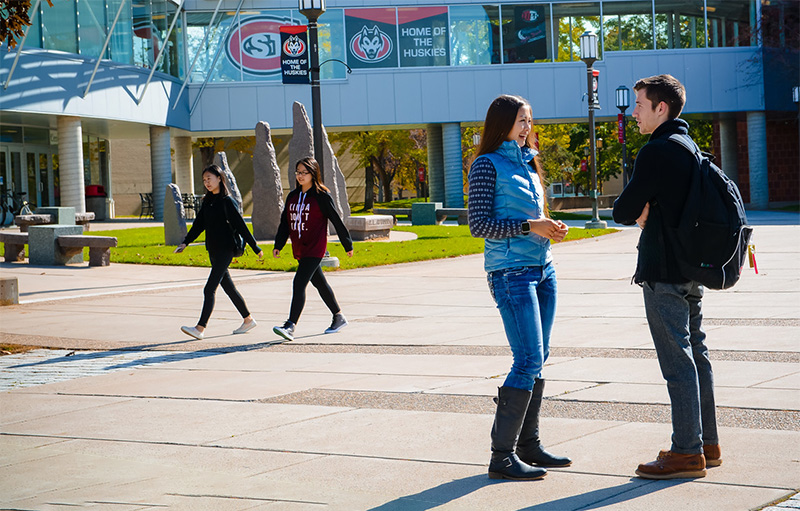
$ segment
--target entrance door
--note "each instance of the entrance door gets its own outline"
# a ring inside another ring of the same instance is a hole
[[[48,206],[52,204],[52,199],[53,191],[50,177],[52,168],[50,158],[49,151],[39,150],[33,150],[26,153],[27,185],[28,201],[32,210],[40,206]]]

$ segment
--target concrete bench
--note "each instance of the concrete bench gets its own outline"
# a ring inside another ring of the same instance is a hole
[[[458,221],[458,225],[468,225],[468,208],[441,208],[436,209],[437,221],[441,217],[442,222],[446,217],[456,216]]]
[[[110,248],[117,246],[117,237],[77,235],[61,235],[56,238],[56,241],[62,254],[67,258],[71,258],[82,252],[84,247],[89,247],[89,266],[108,266],[110,263]]]
[[[57,223],[55,215],[49,214],[35,213],[37,214],[23,215],[17,215],[14,219],[14,223],[19,227],[21,232],[28,232],[28,228],[33,225],[47,225]],[[89,223],[95,219],[95,212],[87,212],[85,213],[75,213],[74,224],[83,226],[84,230],[89,230]]]
[[[363,216],[352,216],[345,218],[344,222],[354,241],[364,241],[382,239],[388,239],[390,231],[394,224],[394,219],[389,215],[367,215]]]
[[[389,215],[393,217],[393,222],[396,226],[397,220],[397,216],[402,215],[407,215],[410,222],[412,215],[411,208],[373,208],[373,214],[378,215]]]
[[[5,262],[15,262],[24,260],[24,248],[28,241],[29,236],[27,232],[23,233],[8,233],[0,232],[0,240],[4,245],[4,258]]]

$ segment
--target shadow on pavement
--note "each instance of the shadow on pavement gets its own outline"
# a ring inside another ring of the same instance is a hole
[[[209,348],[204,350],[171,352],[167,354],[161,353],[155,356],[127,361],[123,363],[105,367],[104,370],[114,370],[156,364],[201,358],[229,353],[255,350],[281,343],[285,341],[267,341],[259,343],[244,345],[230,346]],[[194,342],[194,338],[181,341],[128,347],[113,350],[82,352],[72,352],[68,355],[30,363],[13,365],[8,368],[21,368],[63,363],[76,364],[86,361],[112,357],[125,353],[137,352],[146,352],[159,347],[172,346],[190,342]]]
[[[580,494],[523,508],[518,511],[579,511],[598,509],[615,504],[619,504],[671,487],[690,482],[690,479],[653,481],[633,478],[628,482],[618,486],[604,488]]]
[[[579,511],[598,509],[611,505],[623,503],[666,488],[689,482],[688,480],[650,481],[635,478],[622,485],[600,489],[552,501],[544,502],[532,506],[520,508],[520,511]],[[404,496],[369,510],[372,511],[426,511],[456,500],[489,485],[498,484],[518,485],[531,484],[547,484],[547,479],[530,482],[502,480],[503,481],[490,480],[486,474],[482,474],[454,480],[412,495]]]

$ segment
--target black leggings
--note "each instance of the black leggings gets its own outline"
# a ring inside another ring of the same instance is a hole
[[[204,288],[204,301],[202,310],[198,325],[205,328],[215,305],[215,294],[217,287],[221,285],[223,289],[239,312],[243,318],[249,316],[250,314],[244,300],[237,290],[228,272],[228,268],[233,258],[233,251],[221,251],[209,252],[209,256],[211,264],[211,271],[207,283]]]
[[[321,268],[321,258],[304,257],[299,260],[299,265],[293,281],[293,295],[291,305],[289,321],[296,325],[305,305],[306,295],[305,291],[309,281],[318,291],[325,304],[333,314],[340,312],[340,308],[337,302],[333,292],[327,281]]]

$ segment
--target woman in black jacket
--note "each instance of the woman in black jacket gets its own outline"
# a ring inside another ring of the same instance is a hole
[[[175,249],[175,253],[180,253],[205,230],[206,234],[205,246],[208,252],[212,268],[204,292],[204,302],[199,321],[195,327],[182,326],[181,330],[188,335],[197,339],[202,339],[209,318],[214,307],[216,289],[220,284],[244,319],[241,326],[232,332],[236,334],[245,333],[256,326],[256,321],[252,318],[244,300],[237,290],[228,272],[228,268],[233,259],[235,246],[234,231],[243,237],[261,260],[263,253],[248,228],[234,201],[229,194],[224,176],[217,165],[212,165],[203,170],[203,183],[208,191],[203,198],[201,208],[183,242]]]
[[[278,258],[287,241],[291,236],[293,255],[299,264],[293,283],[293,293],[289,318],[282,326],[272,328],[275,333],[287,340],[293,340],[294,328],[304,307],[305,301],[305,290],[309,282],[317,289],[321,297],[333,315],[332,324],[324,333],[336,333],[348,323],[342,314],[333,292],[324,276],[321,265],[327,246],[328,222],[331,221],[348,256],[352,258],[353,252],[352,240],[336,209],[327,187],[322,184],[319,163],[311,157],[300,160],[296,165],[296,188],[288,195],[275,241],[273,256]]]

